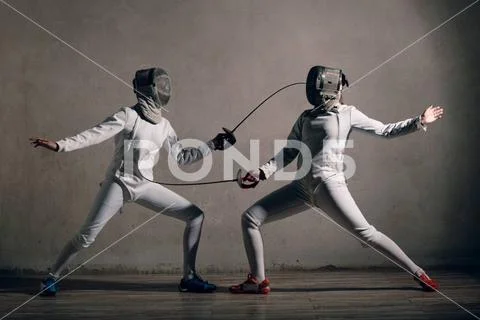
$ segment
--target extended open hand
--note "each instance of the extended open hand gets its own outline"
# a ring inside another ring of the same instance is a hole
[[[443,117],[444,111],[443,107],[437,106],[432,106],[434,105],[430,106],[425,110],[421,116],[421,120],[422,124],[428,124],[433,122]]]
[[[47,140],[49,139],[39,138],[31,138],[29,139],[32,146],[36,148],[40,146],[52,151],[58,151],[59,147],[57,143],[53,141]]]

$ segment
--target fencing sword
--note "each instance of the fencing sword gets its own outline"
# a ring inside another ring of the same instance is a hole
[[[142,178],[150,182],[166,186],[187,186],[206,185],[226,183],[235,182],[242,188],[251,188],[255,187],[258,183],[258,181],[252,183],[247,185],[243,184],[243,180],[242,177],[243,173],[242,169],[238,169],[237,175],[235,179],[202,182],[188,183],[174,183],[154,181],[143,176],[144,175],[140,172]],[[270,99],[277,94],[286,89],[293,86],[300,85],[305,85],[305,82],[295,82],[284,86],[272,93],[251,110],[233,129],[229,129],[222,126],[222,129],[226,134],[232,135],[238,128],[242,126],[244,122],[248,119],[263,105]]]

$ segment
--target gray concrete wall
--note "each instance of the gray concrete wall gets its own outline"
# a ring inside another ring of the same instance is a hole
[[[274,90],[290,82],[303,81],[310,65],[321,64],[342,67],[354,81],[466,6],[471,1],[337,1],[236,1],[205,0],[199,1],[38,1],[10,0],[12,5],[129,83],[136,68],[160,65],[171,71],[174,88],[171,110],[167,115],[180,137],[209,139],[223,126],[232,127],[257,103]],[[352,135],[355,147],[347,153],[356,159],[357,171],[349,183],[352,194],[370,222],[394,239],[421,265],[470,265],[478,263],[479,187],[479,168],[477,160],[479,107],[480,5],[476,5],[345,92],[346,101],[357,106],[367,114],[382,121],[394,121],[419,114],[429,103],[446,106],[446,117],[429,128],[427,134],[418,133],[395,140],[384,140],[356,133]],[[44,136],[57,139],[76,133],[93,125],[122,106],[134,104],[135,98],[130,89],[4,5],[0,3],[0,77],[1,107],[0,132],[2,137],[0,175],[0,269],[24,269],[45,270],[80,226],[88,211],[112,154],[113,141],[69,154],[59,154],[29,148],[29,136]],[[330,264],[340,266],[391,265],[312,211],[263,227],[268,268],[294,267],[313,268]],[[172,188],[205,209],[206,217],[198,261],[200,269],[229,271],[247,268],[241,239],[240,214],[254,202],[283,184],[269,181],[252,191],[241,191],[235,184]],[[177,271],[181,264],[181,222],[161,216],[91,262],[89,268],[152,271]],[[308,106],[302,87],[294,87],[273,99],[237,132],[238,148],[248,154],[248,139],[261,139],[261,161],[267,160],[273,151],[273,139],[285,137],[297,115]],[[77,261],[82,262],[150,217],[152,212],[130,203],[107,226],[92,247],[82,252]],[[214,171],[205,180],[222,179],[222,154],[214,154]],[[156,179],[174,181],[164,161],[156,169]]]

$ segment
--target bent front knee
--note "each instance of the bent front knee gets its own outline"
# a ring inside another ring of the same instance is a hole
[[[253,228],[257,229],[262,225],[263,221],[260,220],[256,215],[256,209],[255,207],[251,207],[246,211],[242,214],[241,222],[242,224],[242,228]]]
[[[199,208],[193,205],[187,209],[186,222],[187,224],[192,225],[202,224],[204,220],[205,216],[203,211]]]

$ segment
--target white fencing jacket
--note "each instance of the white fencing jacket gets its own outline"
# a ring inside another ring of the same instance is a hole
[[[393,123],[385,124],[377,120],[371,119],[355,107],[350,105],[338,104],[333,110],[320,112],[308,110],[302,113],[295,123],[288,137],[288,141],[285,148],[261,167],[267,178],[294,160],[299,153],[298,148],[293,147],[296,141],[302,141],[311,152],[312,162],[308,172],[305,178],[311,182],[321,180],[325,180],[336,177],[344,181],[343,171],[344,167],[343,163],[345,146],[353,127],[387,138],[396,137],[410,133],[422,128],[426,130],[425,126],[421,125],[420,116]],[[297,165],[299,169],[302,164],[302,155],[300,154]]]
[[[74,136],[57,141],[59,152],[67,152],[98,144],[110,138],[115,136],[115,153],[106,174],[107,178],[117,178],[129,191],[131,196],[135,199],[135,189],[139,183],[147,182],[143,177],[153,180],[152,170],[161,147],[165,148],[171,158],[176,159],[178,164],[188,164],[201,159],[211,153],[211,148],[206,143],[194,148],[184,148],[179,142],[176,134],[169,121],[163,117],[158,124],[153,124],[143,119],[130,107],[124,107],[99,124]],[[132,139],[135,143],[129,144]],[[133,170],[128,169],[129,164]],[[125,154],[125,148],[129,148]],[[132,157],[130,163],[128,157]],[[134,152],[129,154],[129,150]]]

